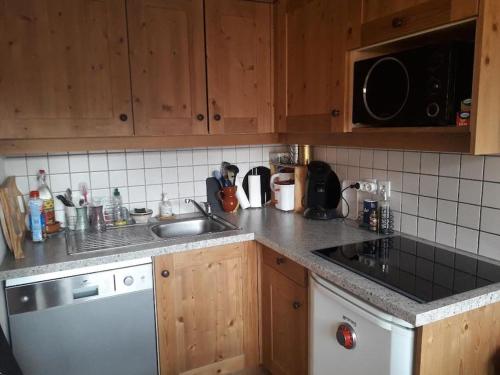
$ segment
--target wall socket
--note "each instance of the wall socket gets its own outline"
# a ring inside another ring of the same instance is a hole
[[[385,197],[389,198],[391,194],[391,181],[378,181],[374,179],[368,179],[370,180],[358,181],[360,185],[359,191],[367,192],[367,193],[380,195],[381,197]]]
[[[367,180],[363,181],[358,181],[360,185],[359,191],[367,192],[369,193],[376,194],[378,191],[378,184],[376,180]]]

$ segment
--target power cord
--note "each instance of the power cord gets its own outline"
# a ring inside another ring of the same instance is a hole
[[[350,212],[350,207],[348,202],[345,198],[343,194],[347,189],[351,189],[355,188],[355,189],[359,190],[360,186],[361,185],[357,182],[355,183],[350,185],[341,190],[341,196],[342,200],[346,203],[347,208],[347,212],[345,216],[338,217],[341,219],[344,219],[348,217]]]

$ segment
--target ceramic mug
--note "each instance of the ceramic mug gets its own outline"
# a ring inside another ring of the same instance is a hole
[[[289,180],[290,181],[277,182],[278,189],[275,191],[279,193],[276,195],[277,199],[276,204],[276,208],[285,211],[290,211],[294,210],[295,196],[295,184]]]
[[[225,212],[234,212],[237,210],[238,206],[238,200],[236,196],[237,186],[232,186],[230,187],[225,187],[217,193],[218,197],[222,204],[222,207]]]
[[[281,172],[283,173],[277,173],[271,176],[270,181],[270,186],[271,190],[274,194],[274,198],[273,202],[278,209],[278,203],[280,200],[280,186],[285,183],[288,184],[293,184],[294,176],[295,178],[294,173],[286,173]]]

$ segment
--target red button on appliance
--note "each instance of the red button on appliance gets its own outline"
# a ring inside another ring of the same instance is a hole
[[[356,335],[354,330],[353,327],[346,323],[341,323],[343,324],[340,324],[337,330],[336,337],[340,345],[347,349],[352,349],[355,347],[356,343]]]

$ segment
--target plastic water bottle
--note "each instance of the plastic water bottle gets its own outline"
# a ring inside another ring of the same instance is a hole
[[[29,204],[30,222],[30,227],[32,234],[32,238],[33,242],[40,242],[44,241],[44,232],[45,226],[43,210],[44,202],[43,200],[39,198],[39,191],[31,191],[30,194]]]
[[[120,225],[124,225],[127,223],[122,214],[122,198],[121,196],[118,188],[115,188],[113,195],[112,202],[113,221],[115,225],[119,226]]]

